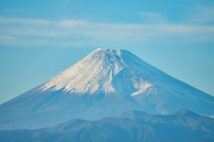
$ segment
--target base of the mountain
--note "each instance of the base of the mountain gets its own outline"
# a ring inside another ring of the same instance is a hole
[[[150,115],[140,111],[133,111],[125,113],[122,116],[101,119],[96,121],[89,121],[77,119],[69,121],[65,123],[49,128],[29,130],[0,130],[0,140],[3,142],[49,142],[47,141],[56,142],[120,142],[162,142],[214,142],[214,119],[207,117],[201,116],[192,112],[183,110],[170,115]]]

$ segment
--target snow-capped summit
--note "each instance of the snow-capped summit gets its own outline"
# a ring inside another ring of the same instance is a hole
[[[94,120],[106,117],[118,116],[127,111],[138,110],[154,114],[166,114],[175,112],[181,109],[191,110],[199,114],[210,116],[214,115],[214,97],[211,96],[191,86],[168,75],[145,62],[138,57],[126,50],[97,49],[86,57],[51,79],[45,83],[23,94],[4,104],[0,105],[0,129],[40,128],[53,126],[71,119],[76,118]]]
[[[112,50],[108,49],[104,50],[104,49],[99,48],[93,52],[83,59],[74,65],[70,67],[46,83],[40,88],[44,91],[50,89],[55,90],[59,90],[63,89],[64,91],[72,93],[87,94],[93,94],[96,92],[102,92],[108,94],[118,94],[122,89],[126,88],[130,88],[129,90],[125,89],[131,94],[129,95],[135,96],[139,94],[144,92],[147,88],[153,87],[151,83],[145,80],[143,76],[137,76],[136,72],[140,73],[142,68],[140,68],[142,61],[137,57],[132,54],[126,50]],[[126,72],[127,76],[118,76],[122,72]],[[139,64],[139,67],[134,67]],[[117,80],[120,79],[120,82]]]

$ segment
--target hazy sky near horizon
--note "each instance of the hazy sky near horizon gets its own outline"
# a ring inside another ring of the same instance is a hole
[[[214,95],[214,0],[176,0],[172,1],[168,0],[107,0],[22,0],[0,0],[0,67],[0,104],[44,82],[80,59],[92,51],[97,48],[105,48],[126,49],[132,52],[147,62],[157,67],[167,73],[211,95]]]

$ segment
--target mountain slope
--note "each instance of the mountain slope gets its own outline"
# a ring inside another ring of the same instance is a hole
[[[78,118],[90,120],[96,120],[104,117],[115,116],[131,110],[141,110],[148,113],[161,114],[165,114],[174,112],[180,109],[187,109],[205,115],[214,115],[214,97],[213,97],[182,82],[166,74],[145,62],[128,51],[124,50],[109,50],[97,49],[86,57],[67,69],[43,84],[6,103],[0,105],[0,129],[35,128],[40,128],[49,127],[69,120],[73,118]]]
[[[149,115],[139,111],[134,111],[128,112],[124,114],[119,117],[111,118],[107,118],[95,121],[73,120],[67,122],[51,128],[32,130],[22,130],[0,131],[0,140],[7,142],[20,142],[18,141],[27,142],[29,141],[34,142],[44,142],[48,141],[57,142],[62,142],[66,141],[75,142],[110,142],[108,141],[115,142],[121,141],[126,142],[142,142],[140,141],[149,142],[202,142],[213,142],[214,138],[214,119],[209,118],[200,116],[192,112],[183,110],[174,114],[168,115]]]

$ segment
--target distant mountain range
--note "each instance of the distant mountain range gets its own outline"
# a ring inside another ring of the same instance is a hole
[[[50,128],[31,130],[6,130],[0,131],[0,140],[3,142],[69,142],[123,142],[187,142],[213,142],[214,138],[214,119],[209,118],[200,116],[192,112],[183,110],[174,114],[168,115],[149,115],[144,113],[140,111],[131,111],[124,114],[118,117],[110,118],[105,118],[100,120],[94,121],[78,120],[72,120],[54,127]]]
[[[1,105],[0,106],[0,141],[12,141],[16,139],[19,141],[76,141],[80,142],[85,140],[90,141],[109,141],[113,140],[118,141],[136,141],[144,140],[147,142],[154,142],[159,140],[164,142],[171,141],[195,141],[199,141],[203,142],[214,141],[213,136],[213,119],[207,117],[214,114],[214,97],[211,96],[193,87],[170,76],[145,62],[138,57],[126,50],[108,50],[98,49],[93,52],[78,62],[48,81],[33,89]],[[181,109],[193,111],[191,112],[183,112],[171,114]],[[144,115],[141,111],[146,113]],[[117,117],[122,114],[123,116]],[[124,114],[126,112],[130,113]]]

